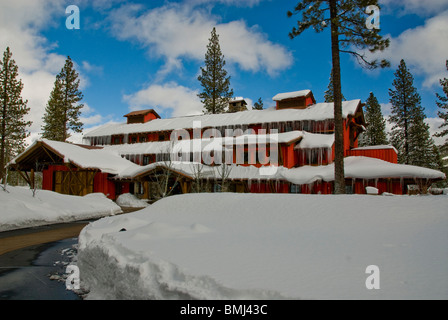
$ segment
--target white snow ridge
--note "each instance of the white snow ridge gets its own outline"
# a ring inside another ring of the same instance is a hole
[[[448,299],[448,263],[447,246],[448,216],[447,212],[448,196],[382,196],[354,195],[332,196],[285,194],[234,194],[228,193],[210,194],[204,193],[173,196],[161,200],[138,212],[100,219],[84,228],[79,238],[78,265],[80,269],[81,287],[90,291],[86,299],[313,299]],[[380,289],[369,290],[366,285],[367,268],[372,265],[378,266]]]

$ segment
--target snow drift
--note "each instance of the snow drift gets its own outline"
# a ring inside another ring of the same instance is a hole
[[[60,223],[88,219],[100,218],[105,216],[114,215],[122,212],[121,208],[103,194],[99,193],[89,194],[83,197],[66,195],[44,190],[37,190],[34,198],[31,190],[26,187],[17,187],[7,186],[7,192],[0,188],[0,232],[4,231],[50,224]]]
[[[81,286],[90,291],[88,299],[355,299],[448,299],[448,240],[446,231],[448,227],[447,196],[394,196],[390,197],[359,195],[332,196],[281,194],[221,194],[192,194],[168,197],[143,210],[129,214],[105,218],[92,223],[82,230],[79,240],[78,264],[80,268]],[[380,269],[380,289],[367,290],[366,285],[366,268],[374,264]]]

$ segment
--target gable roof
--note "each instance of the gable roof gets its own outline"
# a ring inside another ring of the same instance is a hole
[[[301,97],[305,97],[311,94],[312,93],[311,90],[301,90],[299,91],[290,92],[284,93],[280,93],[276,95],[272,98],[275,101],[280,101],[288,99],[298,98]]]
[[[156,119],[146,123],[126,124],[110,124],[102,126],[87,133],[83,136],[86,138],[148,132],[169,131],[179,129],[191,129],[195,127],[195,123],[200,125],[203,128],[210,127],[217,128],[222,127],[241,126],[257,124],[299,121],[321,121],[334,119],[334,103],[318,103],[309,106],[305,109],[287,109],[277,110],[274,108],[270,108],[262,110],[251,110],[233,113],[213,114],[190,116],[165,119]],[[361,100],[344,101],[342,104],[342,112],[343,118],[355,115],[361,105]]]
[[[127,117],[142,116],[149,114],[147,113],[151,113],[153,114],[158,118],[160,119],[161,118],[158,114],[154,109],[145,109],[147,110],[143,110],[133,111],[123,116],[123,117]]]
[[[35,168],[35,163],[36,159],[42,163],[49,163],[72,164],[79,168],[99,170],[106,173],[117,174],[125,169],[133,166],[137,167],[139,166],[123,158],[116,153],[100,148],[92,148],[86,146],[63,142],[55,141],[45,139],[41,139],[35,141],[32,145],[14,159],[7,165],[13,167],[18,166],[19,168],[28,169]]]

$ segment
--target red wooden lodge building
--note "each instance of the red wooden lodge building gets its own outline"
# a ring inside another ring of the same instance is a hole
[[[42,188],[66,194],[83,195],[94,192],[101,192],[113,199],[124,193],[131,193],[143,199],[154,200],[166,194],[186,193],[202,191],[215,192],[220,191],[266,193],[296,193],[333,194],[334,172],[334,124],[332,103],[317,103],[310,89],[279,94],[273,98],[277,106],[268,109],[162,119],[153,109],[132,112],[125,115],[127,123],[105,125],[84,135],[84,145],[46,140],[37,140],[7,166],[12,170],[17,170],[32,185],[35,170],[43,173]],[[343,101],[345,174],[347,193],[365,194],[367,186],[376,187],[379,193],[407,194],[407,185],[417,185],[427,187],[436,181],[446,178],[444,173],[426,168],[397,164],[397,151],[391,146],[358,147],[358,138],[367,125],[363,113],[363,105],[360,100]],[[244,109],[244,104],[240,100],[238,110]],[[178,132],[184,133],[180,140]],[[225,135],[231,130],[232,136]]]

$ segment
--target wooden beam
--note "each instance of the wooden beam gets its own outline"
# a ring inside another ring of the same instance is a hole
[[[31,185],[30,183],[30,185],[31,189],[35,189],[35,174],[34,169],[31,169],[30,178]]]
[[[29,179],[29,177],[25,176],[22,171],[16,168],[16,170],[20,175],[28,184],[31,188],[31,183]]]
[[[46,146],[42,145],[42,148],[48,156],[49,156],[53,163],[57,163],[53,158],[46,148],[44,147]]]

